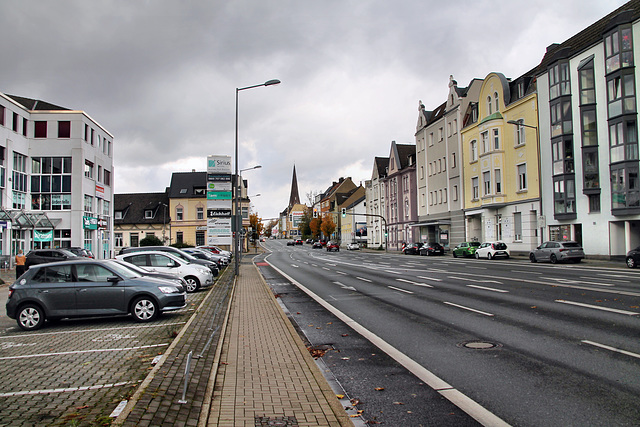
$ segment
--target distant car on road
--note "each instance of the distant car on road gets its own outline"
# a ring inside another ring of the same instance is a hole
[[[485,258],[489,260],[493,258],[499,257],[510,258],[510,251],[507,246],[504,242],[484,242],[476,249],[475,254],[476,259]]]
[[[459,256],[466,257],[473,257],[477,248],[481,245],[480,242],[474,241],[469,242],[463,242],[459,244],[453,249],[452,254],[454,258]]]
[[[531,262],[550,262],[554,264],[558,262],[566,262],[570,261],[578,263],[583,259],[585,255],[582,247],[576,241],[547,241],[532,251],[529,256]]]
[[[7,315],[16,320],[20,328],[27,331],[39,329],[47,319],[52,320],[64,318],[131,314],[136,321],[147,322],[154,320],[161,312],[181,309],[186,306],[186,294],[181,286],[167,280],[143,276],[116,263],[109,263],[84,257],[55,263],[45,263],[33,266],[9,287],[9,297],[6,304]]]
[[[319,241],[315,242],[314,242],[312,246],[312,249],[322,249],[323,246],[321,242]]]
[[[35,249],[26,254],[26,258],[25,265],[27,269],[34,265],[45,263],[61,261],[69,259],[82,258],[69,251],[65,249]]]
[[[445,249],[444,251],[444,247],[440,244],[435,242],[430,242],[423,244],[420,248],[419,253],[420,251],[420,255],[426,256],[439,255],[444,255]]]
[[[360,245],[357,243],[348,243],[346,247],[347,250],[358,250],[360,249]]]
[[[286,245],[289,246],[295,246],[296,244],[296,242],[292,240],[293,241],[287,241]]]
[[[326,250],[329,251],[339,251],[339,246],[337,242],[329,241],[326,245]]]
[[[405,255],[419,255],[420,253],[420,249],[422,245],[422,243],[417,242],[415,243],[411,243],[406,245],[402,250],[402,251]]]

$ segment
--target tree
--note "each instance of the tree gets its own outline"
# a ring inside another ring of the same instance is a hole
[[[336,228],[336,225],[331,216],[332,215],[327,215],[322,219],[321,229],[324,235],[328,238],[333,234]]]
[[[311,213],[309,209],[306,209],[303,214],[298,225],[298,229],[303,238],[308,238],[312,233],[310,226],[311,217]]]
[[[265,230],[265,236],[270,237],[272,236],[272,229],[278,225],[278,220],[271,220],[268,224]]]
[[[250,225],[253,229],[257,236],[261,235],[264,228],[260,218],[258,217],[257,213],[255,214],[250,214]]]
[[[320,235],[321,231],[321,227],[322,221],[320,218],[314,218],[310,220],[309,224],[311,235],[316,239],[318,239]]]
[[[144,238],[139,241],[140,246],[162,246],[164,245],[162,241],[157,237],[155,235],[151,235],[147,234]]]

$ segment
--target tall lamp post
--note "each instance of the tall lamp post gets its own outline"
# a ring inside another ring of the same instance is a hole
[[[240,170],[237,179],[236,193],[238,196],[237,203],[236,207],[238,205],[236,219],[237,219],[236,226],[236,236],[243,231],[243,221],[242,212],[241,208],[242,208],[241,202],[242,198],[242,172],[261,168],[261,165],[257,165],[252,167]],[[235,253],[236,258],[235,265],[238,265],[240,256],[242,252],[242,242],[243,236],[239,236],[237,240],[238,244],[236,255]]]
[[[540,215],[542,219],[544,219],[543,204],[542,182],[541,169],[540,146],[539,131],[538,126],[528,125],[521,121],[510,120],[506,123],[517,126],[520,133],[521,127],[531,128],[535,130],[536,136],[537,170],[538,168],[538,186],[540,202],[539,201],[540,209]],[[540,243],[542,244],[544,241],[544,226],[539,227],[540,231]]]
[[[236,88],[235,107],[235,170],[236,180],[240,179],[239,173],[238,138],[238,95],[240,91],[264,86],[268,86],[280,84],[280,80],[274,79],[273,80],[269,80],[264,83],[240,88]],[[239,215],[240,211],[239,202],[239,195],[237,190],[236,192],[235,199],[236,205],[236,230],[234,242],[235,255],[235,275],[239,275],[239,241],[240,243],[239,234],[239,227],[237,227],[239,223]],[[239,187],[242,183],[237,183]]]

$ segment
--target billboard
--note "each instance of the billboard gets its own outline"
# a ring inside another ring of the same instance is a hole
[[[207,161],[207,244],[212,245],[232,245],[232,229],[231,225],[232,207],[232,193],[231,156],[223,155],[209,155]]]

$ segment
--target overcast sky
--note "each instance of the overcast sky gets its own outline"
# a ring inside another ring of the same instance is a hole
[[[161,192],[170,184],[172,171],[206,171],[206,155],[234,155],[235,89],[278,79],[283,83],[239,92],[239,169],[262,165],[261,169],[244,172],[249,188],[255,210],[264,218],[276,217],[288,204],[292,173],[296,165],[301,202],[307,202],[307,193],[324,191],[332,182],[349,175],[357,184],[371,178],[374,156],[388,156],[391,142],[413,143],[420,99],[429,111],[445,101],[451,74],[461,87],[496,70],[513,79],[536,67],[551,43],[560,43],[625,3],[620,0],[512,0],[508,1],[360,0],[236,0],[230,1],[134,0],[110,1],[90,0],[0,0],[0,33],[2,60],[0,67],[0,92],[38,99],[68,108],[84,111],[114,135],[114,184],[116,193]]]

